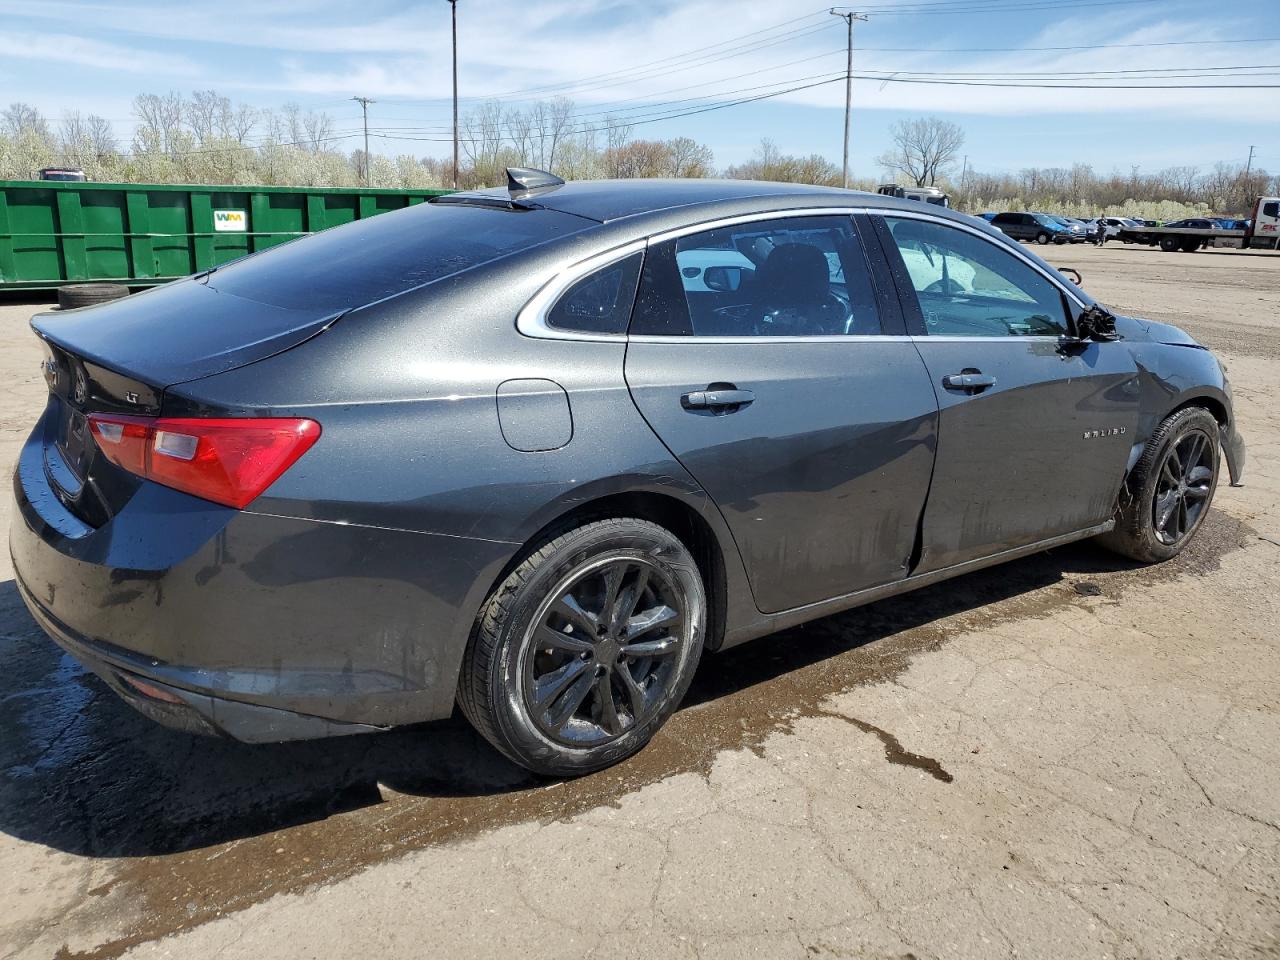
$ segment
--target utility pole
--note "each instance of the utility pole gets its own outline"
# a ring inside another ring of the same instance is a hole
[[[962,168],[961,183],[961,190],[965,205],[968,206],[967,171],[968,170],[967,155],[964,155]]]
[[[365,183],[366,187],[370,185],[370,170],[371,166],[369,150],[368,129],[368,117],[367,113],[369,105],[376,102],[372,99],[360,96],[353,96],[350,100],[360,103],[362,107],[364,136],[364,163]]]
[[[1256,145],[1250,145],[1249,150],[1249,154],[1244,177],[1247,186],[1247,184],[1251,171],[1252,160],[1256,149]]]
[[[457,60],[457,0],[448,0],[451,6],[452,22],[452,51],[453,111],[453,156],[452,185],[454,189],[458,189],[459,169],[459,138],[458,105]]]
[[[831,8],[830,14],[845,19],[847,24],[846,100],[845,107],[843,159],[843,186],[846,190],[849,186],[849,147],[852,85],[852,52],[853,24],[855,20],[867,21],[868,17],[853,11]]]

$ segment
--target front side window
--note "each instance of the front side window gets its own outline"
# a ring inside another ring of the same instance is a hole
[[[928,333],[935,335],[986,337],[1001,336],[1062,336],[1068,333],[1066,310],[1061,291],[1041,274],[1009,252],[974,234],[935,222],[890,217],[885,218],[916,294]]]
[[[1263,209],[1263,214],[1268,217],[1280,217],[1280,202],[1276,201],[1271,201],[1264,204]]]
[[[868,267],[849,216],[819,216],[757,221],[705,231],[649,246],[630,333],[637,335],[748,337],[872,335],[882,333]]]
[[[597,270],[576,282],[565,291],[546,315],[546,323],[552,329],[595,334],[622,334],[626,332],[634,300],[643,257],[643,253],[636,253]]]

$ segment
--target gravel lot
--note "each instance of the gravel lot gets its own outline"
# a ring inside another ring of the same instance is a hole
[[[1114,246],[1049,249],[1050,261],[1082,270],[1086,288],[1116,309],[1181,324],[1228,363],[1251,460],[1245,489],[1220,488],[1211,519],[1188,554],[1159,568],[1139,569],[1084,543],[772,636],[705,662],[687,704],[644,753],[611,771],[571,783],[536,782],[496,757],[460,720],[331,743],[251,747],[169,733],[138,717],[42,636],[17,598],[5,551],[0,564],[0,957],[424,957],[604,957],[1255,958],[1280,956],[1280,519],[1280,329],[1280,255],[1178,254]],[[38,351],[25,323],[38,306],[0,303],[0,462],[7,474],[43,400]]]

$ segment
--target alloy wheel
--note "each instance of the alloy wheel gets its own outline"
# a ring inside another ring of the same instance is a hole
[[[593,747],[619,738],[643,723],[660,707],[674,679],[682,645],[688,643],[689,624],[681,589],[671,574],[648,559],[630,555],[599,558],[570,573],[542,604],[522,644],[523,705],[540,732],[554,741],[578,747]]]
[[[1186,434],[1170,447],[1160,468],[1152,504],[1152,516],[1157,540],[1166,545],[1174,545],[1185,539],[1196,526],[1203,514],[1213,490],[1214,474],[1214,454],[1211,438],[1197,430]]]

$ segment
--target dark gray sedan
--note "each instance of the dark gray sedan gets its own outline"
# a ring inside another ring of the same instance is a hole
[[[570,183],[523,172],[504,190],[463,193],[324,232],[115,303],[34,318],[46,350],[47,408],[20,455],[11,546],[22,597],[50,635],[138,709],[170,725],[254,742],[363,732],[448,716],[456,703],[499,751],[537,772],[577,775],[637,751],[678,706],[702,655],[808,620],[1087,536],[1143,562],[1178,554],[1205,520],[1223,459],[1237,481],[1244,463],[1225,374],[1215,357],[1174,326],[1113,316],[1046,263],[987,225],[941,208],[874,195],[796,185],[681,180]]]

